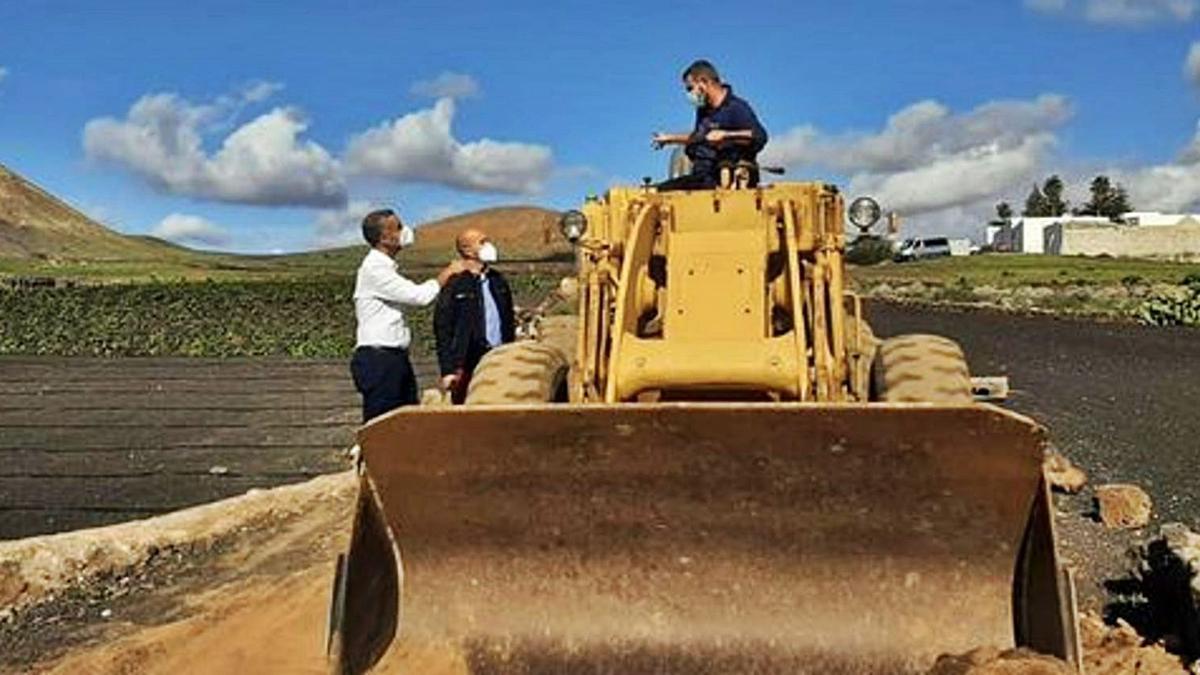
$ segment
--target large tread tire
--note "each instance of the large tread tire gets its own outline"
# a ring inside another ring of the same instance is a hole
[[[468,405],[501,405],[534,404],[565,400],[568,360],[561,350],[549,344],[532,341],[520,341],[500,346],[490,351],[481,359],[472,376],[464,403]]]
[[[936,335],[912,334],[882,340],[876,352],[872,375],[873,400],[885,402],[921,402],[951,404],[963,404],[973,402],[970,374],[961,347],[951,339]]]
[[[854,377],[853,388],[858,400],[864,402],[870,400],[871,380],[872,367],[880,342],[867,321],[861,320],[861,341],[857,347],[852,343],[854,326],[848,322],[846,330],[846,339]]]
[[[539,323],[538,343],[539,342],[555,347],[571,361],[577,348],[579,319],[574,315],[554,315],[543,317]]]

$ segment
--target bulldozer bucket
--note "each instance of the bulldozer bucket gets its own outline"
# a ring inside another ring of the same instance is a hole
[[[1019,645],[1073,659],[1072,591],[1058,572],[1047,492],[1041,471],[1043,431],[1030,420],[990,406],[684,403],[415,409],[392,413],[359,431],[365,470],[336,632],[335,672],[571,673],[716,672],[923,673],[939,654],[988,645],[1004,648]]]

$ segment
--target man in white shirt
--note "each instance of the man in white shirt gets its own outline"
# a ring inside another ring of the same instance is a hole
[[[435,301],[441,288],[450,277],[463,271],[465,265],[460,259],[450,263],[434,278],[417,284],[397,272],[394,257],[400,250],[412,244],[415,237],[412,228],[404,226],[392,209],[371,211],[362,221],[363,236],[371,248],[358,269],[354,295],[357,324],[355,353],[351,362],[351,371],[356,387],[363,397],[363,422],[404,405],[418,403],[417,383],[408,353],[412,337],[401,310],[402,305],[426,306]]]

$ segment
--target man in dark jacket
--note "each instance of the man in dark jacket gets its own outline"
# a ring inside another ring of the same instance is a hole
[[[435,308],[434,323],[442,389],[451,392],[453,403],[462,403],[474,368],[488,350],[515,339],[515,324],[514,307],[510,287],[502,274],[490,266],[499,258],[496,247],[482,231],[472,228],[460,234],[456,241],[456,248],[466,267],[466,271],[452,277],[441,291]]]
[[[695,123],[692,132],[672,134],[658,133],[653,136],[652,143],[657,149],[667,145],[683,145],[692,165],[691,173],[661,183],[657,186],[660,191],[708,189],[718,186],[720,166],[748,162],[753,163],[767,142],[768,135],[749,104],[733,93],[732,87],[722,81],[715,67],[709,61],[699,60],[692,63],[682,74],[682,80],[689,100],[696,109]],[[752,180],[757,184],[757,175]]]

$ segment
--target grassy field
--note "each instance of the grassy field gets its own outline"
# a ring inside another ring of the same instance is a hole
[[[896,301],[988,307],[1007,311],[1048,313],[1156,323],[1193,323],[1200,279],[1200,264],[1145,260],[1004,254],[947,258],[902,264],[886,263],[874,266],[853,268],[850,273],[855,288],[864,296]]]
[[[120,356],[236,356],[343,357],[352,350],[354,322],[350,296],[361,247],[291,256],[251,257],[201,253],[182,267],[129,262],[77,263],[75,267],[35,268],[36,273],[83,282],[69,287],[0,290],[0,354]],[[1195,316],[1195,293],[1183,285],[1189,277],[1200,279],[1200,265],[1148,261],[1007,255],[989,255],[851,268],[852,284],[866,297],[917,303],[983,306],[1005,310],[1043,312],[1170,324],[1170,315]],[[570,267],[559,262],[509,263],[503,266],[513,283],[519,305],[532,306],[549,292]],[[401,258],[401,268],[417,280],[436,271],[429,263],[445,260],[443,251],[419,252]],[[429,309],[409,311],[418,355],[431,345]],[[14,269],[9,262],[0,262],[0,273]]]
[[[1150,283],[1179,284],[1189,275],[1200,274],[1200,263],[1181,263],[1135,259],[1007,254],[991,254],[963,257],[951,257],[901,264],[889,263],[852,269],[852,277],[861,284],[921,282],[927,284],[953,284],[962,281],[972,286],[1012,286],[1023,285],[1046,286],[1093,285]]]
[[[304,358],[336,358],[348,356],[354,347],[353,276],[342,275],[305,278],[193,282],[151,282],[10,290],[0,290],[0,354],[19,355],[232,357],[237,356],[280,356]],[[535,304],[555,287],[560,276],[552,271],[510,274],[516,302],[524,307]],[[431,308],[413,308],[405,315],[414,332],[414,352],[418,357],[427,354],[432,345]]]

